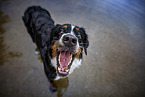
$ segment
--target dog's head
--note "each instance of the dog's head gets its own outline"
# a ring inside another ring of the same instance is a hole
[[[88,37],[86,33],[85,32],[84,28],[76,26],[69,24],[65,24],[63,25],[56,25],[56,27],[52,30],[51,35],[52,54],[52,58],[56,58],[55,62],[56,66],[55,65],[57,73],[60,76],[67,76],[71,70],[71,67],[75,59],[76,59],[80,60],[82,57],[83,50],[87,56],[87,47],[89,46]],[[73,66],[72,68],[74,69]]]

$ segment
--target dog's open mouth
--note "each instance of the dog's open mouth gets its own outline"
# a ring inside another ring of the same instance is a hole
[[[57,73],[61,76],[65,76],[69,74],[69,72],[73,59],[73,54],[69,51],[59,51],[58,57],[57,60]]]

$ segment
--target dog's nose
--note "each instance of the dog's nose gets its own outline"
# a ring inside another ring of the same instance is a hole
[[[70,47],[71,46],[76,46],[77,42],[76,36],[75,38],[73,35],[66,35],[64,36],[63,37],[63,42],[65,45]]]

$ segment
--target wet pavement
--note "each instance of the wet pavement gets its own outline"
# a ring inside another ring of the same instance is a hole
[[[145,97],[145,0],[0,0],[0,97]],[[26,8],[32,5],[39,5],[47,9],[51,14],[56,24],[58,23],[62,24],[65,23],[69,23],[84,27],[86,31],[89,36],[90,45],[88,49],[88,54],[86,57],[84,54],[84,59],[81,67],[75,70],[68,78],[62,79],[56,82],[56,84],[58,87],[58,91],[53,93],[49,91],[49,84],[43,70],[43,63],[39,60],[39,56],[34,54],[35,46],[27,32],[22,20],[22,16]]]

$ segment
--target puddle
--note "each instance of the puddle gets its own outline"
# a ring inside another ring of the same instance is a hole
[[[10,55],[8,56],[12,58],[17,57],[22,57],[23,54],[19,52],[9,52],[8,54]]]
[[[4,64],[5,61],[7,61],[6,56],[7,58],[6,49],[6,45],[2,42],[4,42],[4,33],[7,31],[3,28],[3,24],[10,22],[10,17],[8,15],[4,15],[4,14],[1,10],[0,13],[0,49],[1,47],[0,53],[0,57],[1,61],[0,59],[0,65]]]
[[[8,15],[4,15],[4,14],[1,10],[0,13],[0,35],[4,34],[6,32],[4,28],[3,27],[2,28],[3,24],[7,23],[11,21],[9,16]]]
[[[69,78],[67,76],[66,78],[60,79],[54,82],[54,83],[57,88],[57,92],[56,90],[57,93],[57,97],[63,97],[64,93],[66,92],[69,85]]]
[[[6,32],[6,31],[3,27],[4,24],[11,22],[10,18],[7,14],[6,16],[1,10],[0,12],[0,65],[2,65],[6,62],[8,62],[8,58],[21,57],[22,57],[22,53],[18,52],[9,52],[5,51],[9,48],[8,47],[5,43],[4,45],[4,35]]]

